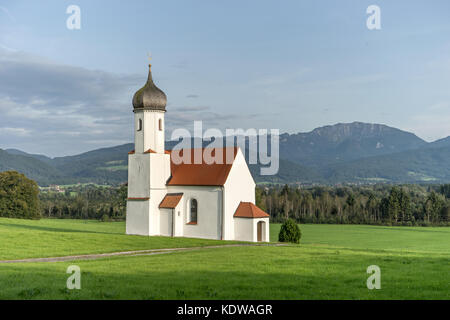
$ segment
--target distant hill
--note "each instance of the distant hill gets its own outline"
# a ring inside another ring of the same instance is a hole
[[[256,182],[275,183],[317,183],[322,184],[387,182],[391,183],[410,182],[450,182],[450,137],[429,143],[408,132],[382,125],[356,122],[347,124],[339,124],[318,128],[308,133],[286,134],[280,135],[280,165],[278,174],[274,176],[260,176],[259,165],[249,165]],[[0,171],[15,169],[35,180],[41,185],[86,182],[102,184],[116,184],[125,182],[127,178],[128,152],[135,147],[131,143],[114,147],[95,150],[74,156],[60,157],[52,159],[43,155],[28,154],[17,149],[0,150]],[[170,141],[166,143],[166,149],[172,149],[178,142]],[[202,144],[207,145],[209,141]]]
[[[52,159],[51,158],[44,155],[36,154],[29,154],[20,150],[16,149],[6,149],[5,151],[10,154],[13,155],[20,155],[34,158],[43,162],[47,163],[51,163],[52,161]]]
[[[412,150],[388,155],[378,156],[355,160],[345,163],[331,165],[324,173],[325,180],[331,183],[348,182],[359,182],[363,183],[378,182],[403,182],[407,183],[430,182],[450,182],[450,146],[441,148],[424,148],[416,150]]]
[[[338,162],[343,162],[367,157],[393,153],[407,150],[416,149],[427,145],[427,143],[413,134],[383,125],[354,122],[355,123],[344,124],[340,123],[332,126],[326,126],[319,128],[307,133],[287,134],[280,135],[280,157],[305,165],[320,166]]]
[[[0,149],[0,172],[5,171],[14,170],[20,172],[24,174],[28,177],[36,181],[42,185],[55,184],[64,183],[64,178],[62,174],[56,169],[50,165],[32,157],[19,154],[10,153]]]
[[[449,146],[450,148],[450,135],[449,137],[438,140],[434,142],[428,144],[428,147],[434,147],[432,148],[439,147],[444,147]]]
[[[51,165],[60,172],[71,178],[73,182],[94,182],[100,184],[115,184],[125,182],[127,181],[128,152],[134,148],[134,144],[126,144],[109,148],[104,148],[73,156],[61,157],[54,158]]]

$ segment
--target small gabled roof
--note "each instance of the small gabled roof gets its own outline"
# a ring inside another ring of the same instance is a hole
[[[207,151],[212,151],[212,156],[215,156],[214,151],[210,150],[207,150],[209,148],[197,149],[183,149],[182,151],[176,150],[171,150],[171,176],[166,184],[170,186],[179,185],[202,186],[223,186],[226,182],[239,148],[235,147],[220,148],[222,154],[222,163],[213,163],[211,164],[205,163],[203,156],[201,158],[201,163],[194,163],[194,153],[200,151],[202,155]],[[192,163],[185,163],[175,164],[173,160],[173,152],[180,152],[179,157],[183,156],[182,152],[190,152],[190,158]],[[227,161],[227,151],[232,152],[232,161]],[[219,148],[213,148],[217,151]]]
[[[270,216],[254,204],[250,202],[240,202],[240,203],[234,215],[234,217],[245,218],[267,218]]]
[[[172,209],[176,207],[180,201],[183,195],[183,193],[168,193],[163,199],[159,206],[159,208],[170,208]]]

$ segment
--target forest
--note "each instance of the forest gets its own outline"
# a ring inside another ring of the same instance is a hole
[[[448,225],[450,220],[450,184],[442,185],[395,185],[378,184],[365,186],[345,186],[331,187],[319,186],[308,188],[294,187],[286,185],[282,187],[256,187],[256,204],[271,215],[271,222],[281,222],[290,217],[300,223],[354,224],[402,225],[407,226]]]
[[[41,191],[39,196],[41,205],[41,216],[47,218],[93,219],[108,221],[114,221],[125,220],[126,206],[127,189],[126,185],[116,187],[108,186],[99,186],[94,184],[80,185],[64,187],[64,191],[58,191],[46,190],[45,192]]]
[[[283,222],[290,218],[299,223],[340,224],[362,224],[416,226],[441,225],[446,226],[450,224],[450,184],[419,185],[415,184],[397,185],[376,184],[372,185],[316,186],[305,187],[297,185],[257,185],[256,190],[256,204],[269,214],[272,222]],[[94,219],[106,221],[115,221],[124,220],[126,215],[127,185],[116,186],[104,186],[93,184],[81,184],[43,188],[39,188],[35,182],[14,171],[0,173],[0,216],[35,219],[44,218]]]
[[[450,184],[442,185],[401,185],[393,186],[384,184],[363,186],[343,186],[335,187],[319,186],[304,188],[296,186],[256,186],[256,204],[271,215],[271,222],[281,222],[290,217],[299,223],[358,224],[401,225],[409,226],[448,225],[450,221]],[[115,220],[125,220],[127,186],[123,185],[119,187],[108,187],[92,185],[76,185],[68,188],[63,192],[41,192],[40,196],[42,217],[59,218]]]

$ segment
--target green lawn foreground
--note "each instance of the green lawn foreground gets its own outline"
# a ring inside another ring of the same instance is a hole
[[[151,256],[116,257],[90,261],[74,261],[70,262],[14,264],[0,265],[0,299],[450,299],[450,228],[385,227],[357,225],[302,225],[302,244],[283,247],[241,247],[210,249]],[[25,257],[35,249],[42,253],[61,252],[79,253],[77,247],[65,238],[86,244],[85,251],[93,252],[116,251],[122,244],[145,249],[165,243],[178,244],[169,238],[124,236],[124,224],[89,221],[58,220],[23,221],[0,219],[0,241],[3,255]],[[81,268],[82,290],[66,290],[67,267],[74,264]],[[381,268],[381,290],[368,290],[366,286],[367,277],[366,268],[374,264]],[[271,224],[271,239],[275,241],[280,225]],[[15,243],[29,247],[24,252],[22,247],[4,249],[5,240],[8,245]],[[195,239],[177,239],[183,247],[193,244]],[[17,224],[44,228],[48,229],[19,228]],[[54,241],[50,250],[38,247]],[[62,236],[64,244],[58,244]],[[71,249],[64,249],[65,243]],[[44,239],[37,239],[44,234]]]
[[[0,260],[7,260],[27,258],[48,257],[117,252],[124,251],[166,248],[189,247],[236,243],[235,242],[201,239],[161,237],[149,237],[125,235],[125,222],[103,222],[92,220],[51,219],[31,220],[0,218]]]

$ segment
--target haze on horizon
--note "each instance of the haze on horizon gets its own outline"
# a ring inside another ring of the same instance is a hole
[[[0,1],[0,149],[13,148],[54,157],[76,154],[94,149],[132,142],[132,94],[145,83],[148,69],[147,53],[152,52],[152,69],[155,82],[168,96],[166,138],[177,127],[191,128],[194,120],[203,120],[203,128],[275,128],[288,133],[306,132],[325,125],[358,121],[383,124],[412,132],[428,142],[450,136],[450,22],[448,18],[450,2],[442,0],[431,4],[402,1],[285,1],[281,4],[274,1],[187,1],[159,2],[135,1],[131,6],[119,1],[51,1]],[[381,30],[368,30],[366,26],[366,8],[373,3],[381,8]],[[73,3],[81,8],[81,30],[68,30],[66,9]]]

